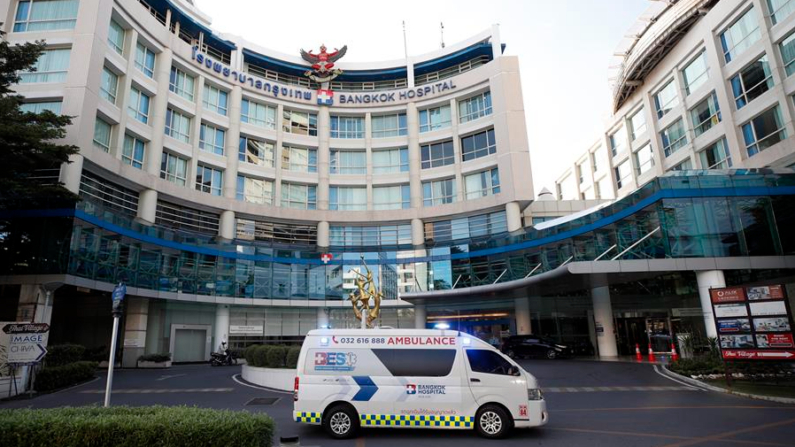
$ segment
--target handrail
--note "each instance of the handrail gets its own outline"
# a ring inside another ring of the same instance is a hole
[[[647,239],[652,235],[661,229],[660,225],[653,230],[631,245],[610,260],[615,260],[619,258],[625,254],[627,252]]]

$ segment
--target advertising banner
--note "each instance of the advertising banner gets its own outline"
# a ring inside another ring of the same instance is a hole
[[[712,303],[716,303],[739,302],[745,301],[745,295],[743,287],[737,287],[733,288],[711,289],[710,291],[710,295]]]
[[[713,304],[715,316],[720,318],[731,317],[744,317],[748,315],[747,308],[746,304],[721,304],[715,305]]]
[[[742,319],[726,319],[718,321],[718,332],[723,333],[750,332],[750,320],[746,318]]]
[[[748,288],[747,296],[748,300],[784,299],[784,294],[783,287],[779,285],[775,286],[770,286],[752,287]]]

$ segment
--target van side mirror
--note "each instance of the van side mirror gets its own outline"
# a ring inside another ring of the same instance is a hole
[[[515,366],[510,366],[508,370],[508,375],[515,376],[519,376],[520,374],[519,368]]]

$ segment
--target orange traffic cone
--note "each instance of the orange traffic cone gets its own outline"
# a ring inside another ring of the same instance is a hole
[[[642,361],[643,358],[638,343],[636,343],[636,347],[635,352],[636,356],[636,360],[641,361]]]
[[[675,344],[672,341],[671,346],[672,361],[677,361],[679,358],[679,356],[676,350]]]
[[[648,351],[648,359],[651,363],[652,362],[656,361],[656,359],[651,346],[649,346]]]

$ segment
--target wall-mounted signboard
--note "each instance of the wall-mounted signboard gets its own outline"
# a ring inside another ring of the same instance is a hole
[[[726,360],[786,360],[795,361],[795,343],[792,330],[793,324],[791,309],[786,298],[786,289],[781,285],[770,285],[768,286],[738,287],[711,289],[710,294],[722,357]]]

